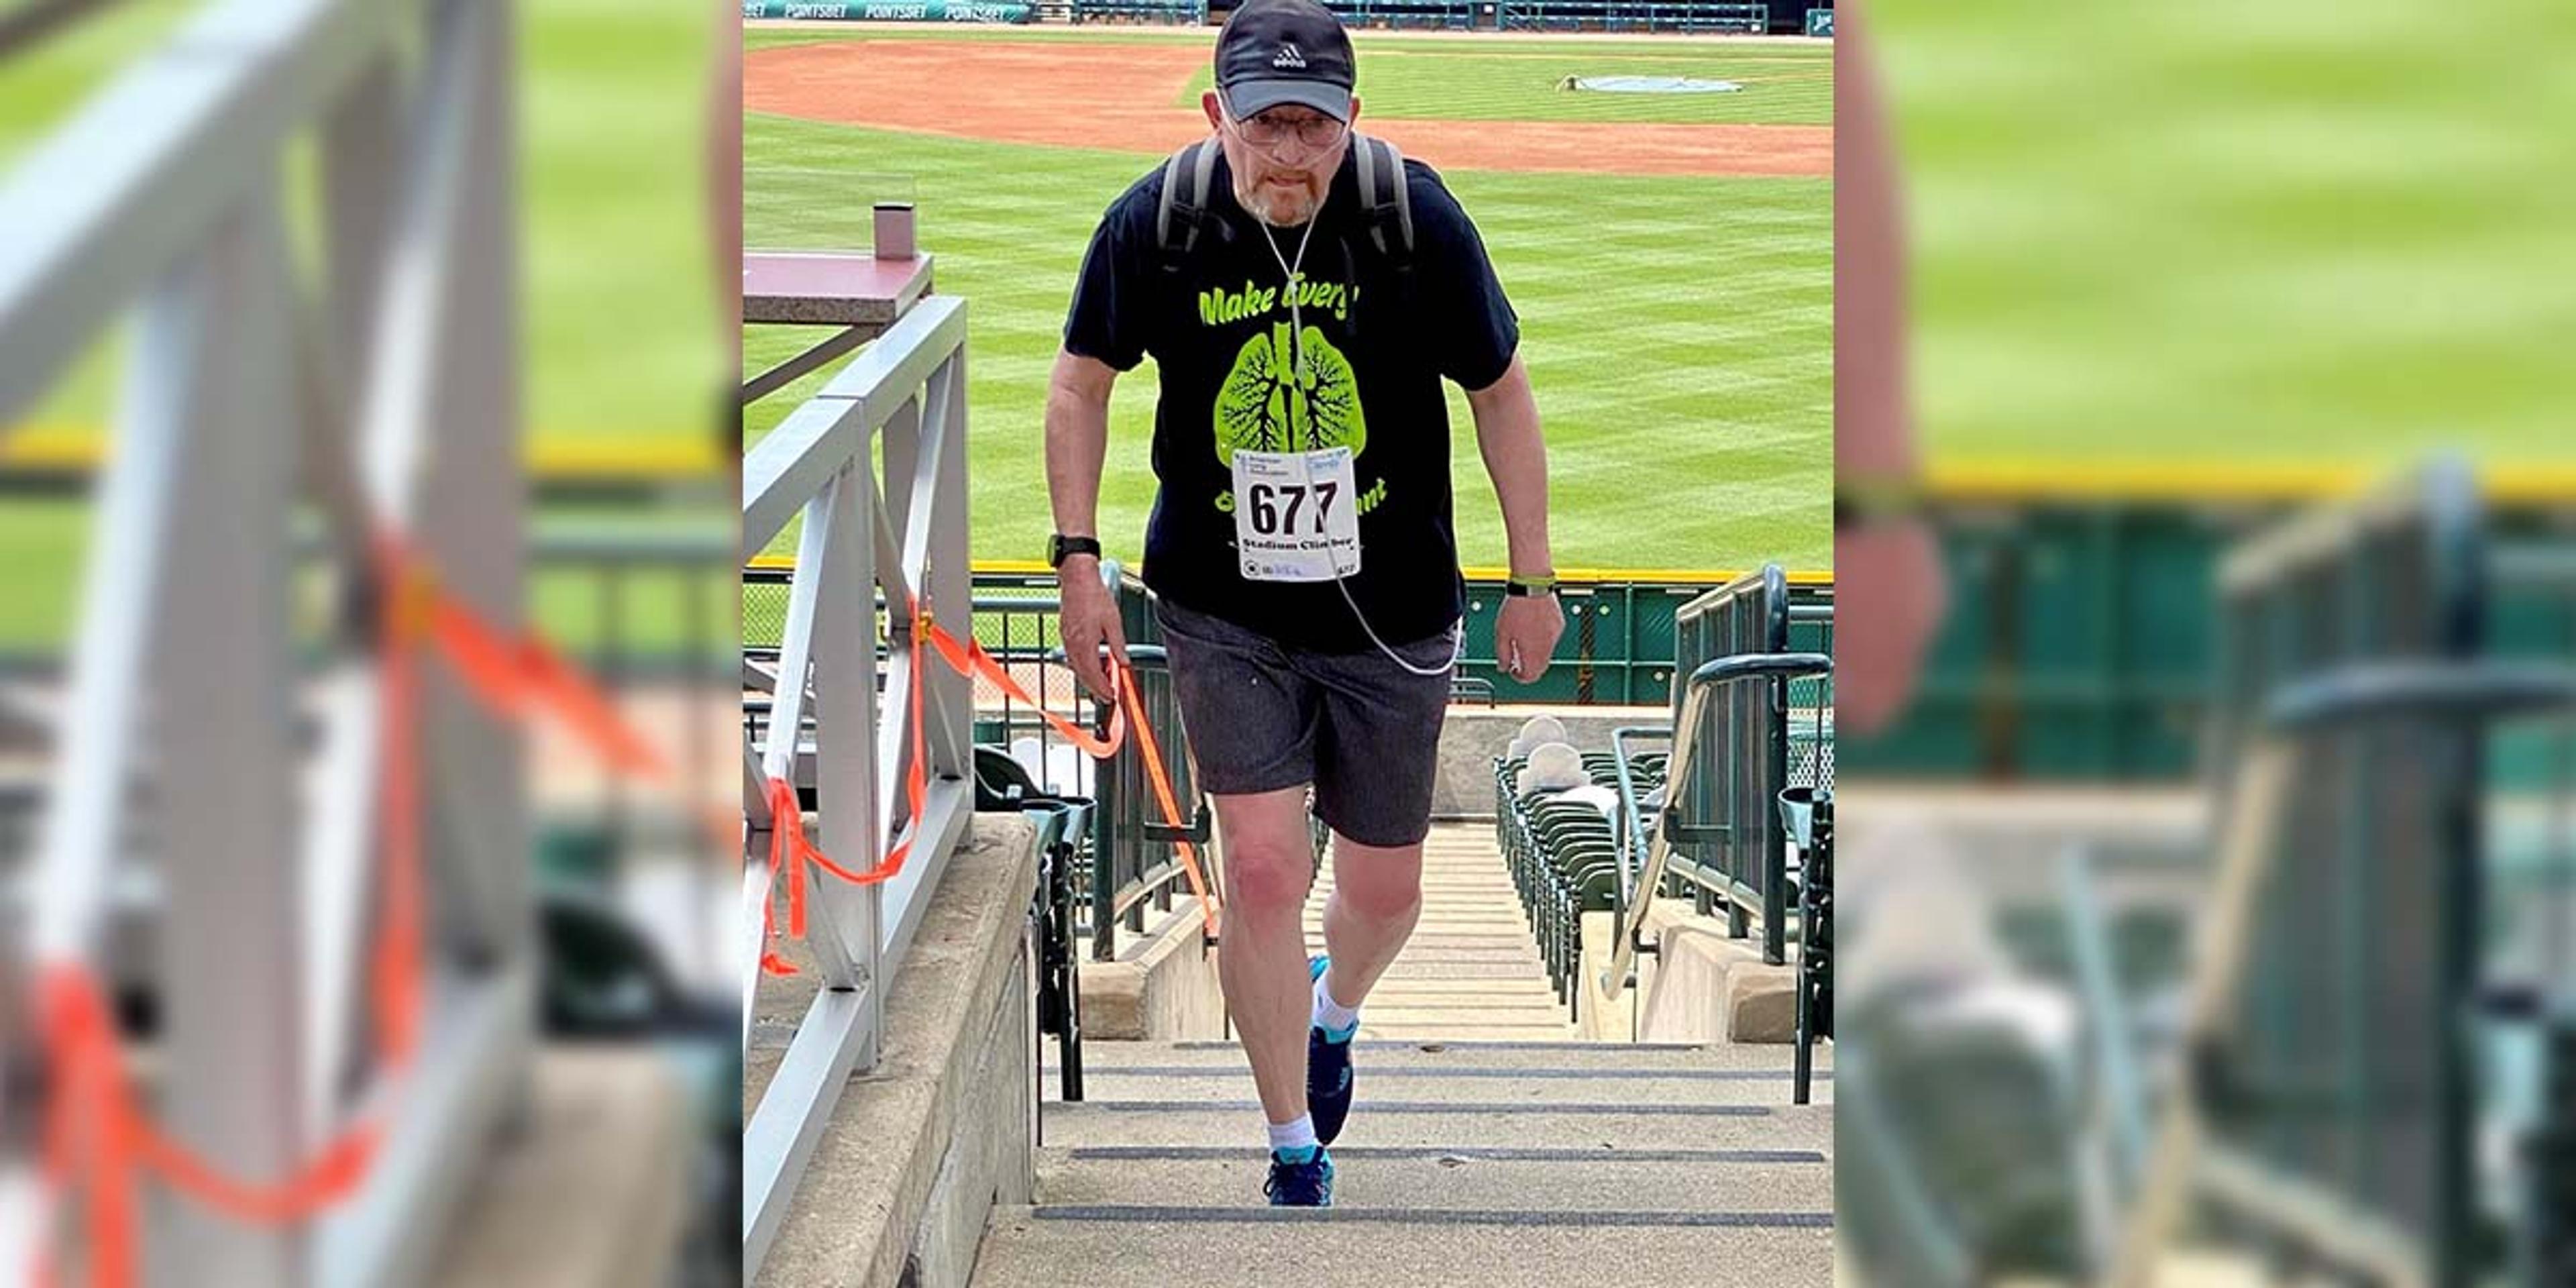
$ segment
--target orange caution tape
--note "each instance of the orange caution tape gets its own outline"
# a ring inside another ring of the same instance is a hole
[[[802,939],[806,933],[806,868],[811,864],[852,885],[880,884],[899,874],[909,857],[926,805],[927,758],[924,716],[927,676],[924,671],[926,638],[937,628],[916,602],[910,644],[910,678],[907,716],[911,745],[905,789],[908,812],[905,830],[879,863],[866,871],[853,871],[835,863],[805,834],[801,802],[791,781],[772,775],[764,787],[772,824],[770,862],[772,881],[784,872],[789,888],[789,936]],[[772,950],[764,950],[760,968],[773,975],[793,975],[797,970]],[[764,900],[765,926],[769,914]]]
[[[958,673],[988,679],[1006,694],[1034,709],[1048,724],[1075,746],[1097,759],[1107,759],[1118,751],[1124,736],[1124,706],[1113,709],[1110,729],[1105,738],[1048,710],[974,640],[960,641],[941,628],[931,631],[931,642],[950,667]]]
[[[91,1282],[104,1288],[124,1288],[134,1282],[140,1173],[147,1169],[208,1205],[246,1223],[281,1224],[296,1222],[355,1193],[372,1163],[381,1138],[376,1123],[361,1123],[333,1140],[285,1180],[263,1185],[234,1180],[156,1127],[137,1102],[126,1076],[114,1019],[97,980],[80,965],[56,965],[40,981],[41,1019],[57,1086],[47,1123],[47,1176],[58,1194],[80,1182],[88,1207]]]
[[[526,719],[534,709],[554,715],[614,771],[634,778],[668,780],[674,775],[660,754],[618,716],[609,698],[531,633],[509,640],[452,599],[440,598],[433,609],[432,637],[457,674],[488,708],[503,716]]]
[[[1176,828],[1184,825],[1165,765],[1133,680],[1132,668],[1122,659],[1116,663],[1121,675],[1117,696],[1126,709],[1130,725],[1135,729],[1140,753],[1166,824]],[[1201,870],[1195,845],[1185,839],[1176,843],[1188,882],[1201,903],[1205,932],[1211,940],[1219,935],[1221,909]]]
[[[417,563],[397,560],[395,568],[406,573],[413,588],[410,604],[402,608],[393,626],[430,640],[471,694],[493,714],[525,723],[550,715],[617,776],[654,785],[680,799],[688,795],[673,762],[621,716],[607,693],[531,631],[506,637],[461,602],[441,594]],[[739,811],[691,808],[716,850],[737,849],[741,841]]]
[[[1184,825],[1174,791],[1137,696],[1132,666],[1122,658],[1112,658],[1113,705],[1108,734],[1099,736],[1047,710],[974,640],[961,641],[940,627],[916,603],[911,648],[913,683],[910,688],[911,764],[906,783],[911,822],[881,864],[865,872],[853,872],[832,862],[805,834],[800,800],[792,784],[778,776],[766,780],[765,795],[772,821],[771,880],[784,874],[788,886],[789,937],[802,938],[806,932],[806,867],[811,864],[844,881],[860,885],[880,883],[899,872],[910,850],[922,813],[926,782],[926,751],[923,718],[923,648],[926,641],[950,668],[962,675],[984,677],[1039,712],[1051,726],[1095,759],[1109,759],[1124,745],[1126,730],[1133,728],[1164,821],[1175,829]],[[1177,846],[1191,889],[1199,898],[1208,935],[1217,935],[1221,909],[1207,882],[1194,844],[1182,840]],[[765,948],[759,965],[766,974],[793,975],[798,971],[774,951]],[[764,942],[776,934],[769,905],[764,900]]]

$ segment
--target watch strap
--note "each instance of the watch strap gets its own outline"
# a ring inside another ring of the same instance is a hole
[[[1079,537],[1056,534],[1050,540],[1049,557],[1050,567],[1059,568],[1067,558],[1080,554],[1086,554],[1096,557],[1102,556],[1103,549],[1099,541],[1092,537]]]

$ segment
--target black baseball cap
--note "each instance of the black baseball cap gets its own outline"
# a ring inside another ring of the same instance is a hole
[[[1289,104],[1307,107],[1341,121],[1349,121],[1355,78],[1355,62],[1350,38],[1337,18],[1317,0],[1249,0],[1235,8],[1219,34],[1214,57],[1216,84],[1234,118],[1243,120],[1269,108]]]

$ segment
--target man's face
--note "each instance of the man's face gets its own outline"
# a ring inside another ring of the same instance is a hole
[[[1216,91],[1208,91],[1203,105],[1221,140],[1232,173],[1235,195],[1245,209],[1267,224],[1283,227],[1302,225],[1319,209],[1348,144],[1348,125],[1303,106],[1284,105],[1268,109],[1247,120],[1231,116]],[[1359,105],[1354,98],[1351,115],[1356,121]]]

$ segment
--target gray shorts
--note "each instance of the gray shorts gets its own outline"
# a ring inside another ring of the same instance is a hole
[[[1331,654],[1292,650],[1222,619],[1158,600],[1158,616],[1186,732],[1202,789],[1214,795],[1254,794],[1313,783],[1318,815],[1335,831],[1361,844],[1392,847],[1419,843],[1428,833],[1439,737],[1450,693],[1450,673],[1427,677],[1410,673],[1372,647],[1361,653]],[[1438,667],[1454,657],[1457,627],[1428,639],[1391,646],[1414,666]]]

